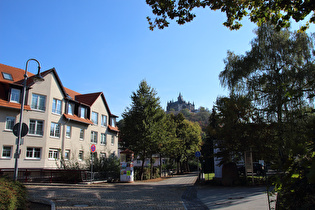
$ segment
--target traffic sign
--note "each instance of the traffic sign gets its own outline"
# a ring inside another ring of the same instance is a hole
[[[96,147],[93,143],[91,146],[91,151],[93,154],[96,150]]]
[[[198,152],[195,152],[195,155],[198,159],[201,155],[201,152],[200,151],[196,151]]]
[[[28,131],[28,127],[27,124],[23,123],[22,122],[22,126],[21,137],[25,137],[23,136],[27,135]],[[20,123],[18,123],[14,125],[13,130],[14,135],[18,137],[19,133],[20,125]]]

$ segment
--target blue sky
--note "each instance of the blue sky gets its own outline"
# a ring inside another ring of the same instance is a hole
[[[161,101],[161,106],[165,109],[168,101],[176,99],[181,92],[185,100],[195,103],[197,108],[201,106],[211,109],[217,97],[221,95],[227,95],[227,91],[220,86],[218,75],[224,68],[224,60],[227,55],[227,49],[241,55],[250,49],[250,42],[255,36],[253,30],[257,27],[249,21],[243,21],[244,27],[237,31],[231,31],[222,25],[225,19],[225,14],[218,12],[214,12],[207,9],[196,9],[197,18],[192,22],[179,27],[175,22],[163,30],[156,29],[152,32],[148,29],[147,16],[152,16],[151,8],[142,0],[95,0],[91,1],[77,0],[27,0],[0,0],[0,63],[24,69],[26,61],[30,58],[35,58],[41,63],[43,71],[55,67],[64,86],[81,93],[103,92],[113,114],[120,116],[131,103],[130,97],[133,91],[136,91],[141,80],[145,79],[151,87],[155,88]],[[36,67],[30,64],[29,71],[36,73]],[[309,32],[315,32],[313,26]]]

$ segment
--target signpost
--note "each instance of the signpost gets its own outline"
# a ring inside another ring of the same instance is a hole
[[[96,150],[96,147],[93,143],[91,146],[91,151],[93,154]]]
[[[96,151],[96,147],[95,144],[92,144],[91,147],[91,153],[92,151],[91,156],[91,182],[92,184],[93,176],[93,166],[94,152]]]
[[[198,159],[198,166],[197,164],[198,172],[198,178],[200,182],[200,174],[199,163],[199,157],[201,156],[201,152],[200,151],[196,151],[198,152],[195,152],[195,157],[197,157]]]
[[[28,132],[28,128],[27,124],[23,123],[22,124],[21,137],[22,137],[26,136]],[[20,123],[16,123],[13,128],[13,134],[18,137],[20,128]]]

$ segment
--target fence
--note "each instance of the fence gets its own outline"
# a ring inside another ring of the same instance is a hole
[[[17,176],[18,181],[25,182],[56,182],[75,183],[87,181],[90,181],[90,172],[85,170],[75,170],[53,169],[33,169],[19,168],[18,171],[18,178]],[[0,177],[4,176],[13,178],[14,170],[15,169],[9,168],[1,168],[0,171]]]

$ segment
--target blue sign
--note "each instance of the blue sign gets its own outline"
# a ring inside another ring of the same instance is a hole
[[[195,152],[195,155],[198,159],[201,155],[201,152],[200,151],[196,151],[198,152]]]

